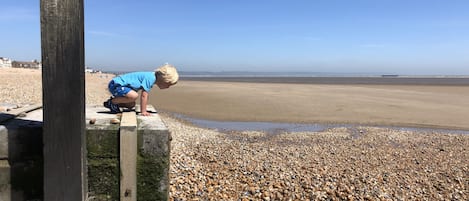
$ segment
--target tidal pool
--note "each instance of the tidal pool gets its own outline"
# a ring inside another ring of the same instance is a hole
[[[191,123],[197,126],[205,128],[215,129],[219,131],[262,131],[270,133],[289,132],[319,132],[324,131],[328,129],[342,127],[353,129],[364,126],[383,128],[388,128],[403,131],[430,132],[440,133],[455,134],[469,134],[469,130],[457,130],[449,129],[429,128],[408,127],[386,126],[367,125],[345,124],[312,124],[290,123],[259,122],[250,122],[228,121],[217,121],[194,118],[179,114],[171,114],[178,118]]]

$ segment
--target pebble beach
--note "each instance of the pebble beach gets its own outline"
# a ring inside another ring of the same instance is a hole
[[[174,117],[172,111],[165,110],[159,114],[172,133],[170,171],[170,200],[343,200],[469,200],[469,134],[454,134],[431,131],[407,131],[371,126],[341,127],[333,128],[318,132],[295,132],[223,131],[207,128],[202,128]],[[2,82],[0,92],[0,103],[23,105],[41,102],[42,97],[41,74],[40,70],[0,68],[0,78]],[[86,104],[100,104],[110,96],[105,87],[113,75],[105,74],[86,74]]]

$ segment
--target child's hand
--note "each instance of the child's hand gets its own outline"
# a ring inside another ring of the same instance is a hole
[[[143,116],[151,116],[151,114],[147,112],[141,112],[140,115]]]

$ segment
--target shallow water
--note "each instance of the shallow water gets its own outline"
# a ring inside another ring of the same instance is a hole
[[[205,128],[215,129],[219,131],[262,131],[270,133],[289,132],[319,132],[327,130],[327,129],[343,127],[351,129],[355,129],[365,125],[343,124],[311,124],[289,123],[260,122],[249,122],[227,121],[217,121],[194,118],[179,114],[172,114],[177,118],[187,121],[197,126]],[[374,126],[372,127],[384,128],[388,128],[401,131],[429,132],[437,133],[454,134],[469,134],[469,130],[456,130],[448,129],[428,128],[408,127],[386,126]]]

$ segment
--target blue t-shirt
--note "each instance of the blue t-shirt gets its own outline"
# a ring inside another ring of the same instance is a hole
[[[142,89],[145,91],[149,92],[155,83],[156,81],[156,77],[154,72],[131,72],[133,73],[129,73],[117,76],[118,77],[113,78],[114,83],[118,84],[122,86],[129,87],[136,91],[140,90],[138,89]]]

